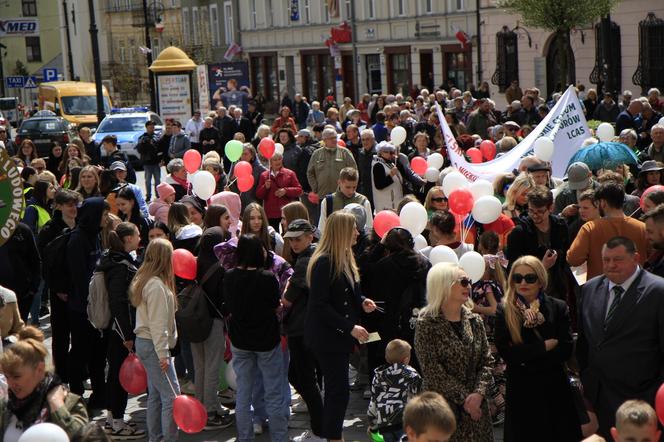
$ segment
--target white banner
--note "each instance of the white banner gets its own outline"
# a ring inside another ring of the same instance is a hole
[[[461,172],[471,182],[481,178],[493,182],[494,177],[498,174],[516,169],[524,156],[532,155],[535,140],[541,136],[548,136],[554,141],[554,154],[552,160],[552,168],[553,176],[563,177],[570,159],[579,148],[585,139],[591,136],[582,107],[572,85],[565,93],[542,121],[529,135],[510,151],[491,161],[480,163],[471,163],[466,161],[442,113],[440,106],[436,103],[436,107],[447,149],[448,155],[453,166]]]
[[[159,115],[164,119],[171,118],[180,122],[184,127],[192,115],[192,93],[190,83],[190,74],[169,74],[167,75],[157,75],[158,97]]]
[[[210,110],[210,97],[208,79],[207,65],[197,65],[197,79],[199,102],[199,108],[203,116],[203,120],[209,114]]]

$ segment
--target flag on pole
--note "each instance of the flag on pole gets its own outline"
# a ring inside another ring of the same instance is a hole
[[[235,42],[233,42],[228,48],[224,55],[224,59],[231,62],[235,55],[239,55],[242,51],[242,47]]]
[[[462,48],[465,49],[467,48],[470,41],[470,38],[467,33],[460,29],[455,25],[452,25],[452,29],[455,34],[456,39],[460,42]]]

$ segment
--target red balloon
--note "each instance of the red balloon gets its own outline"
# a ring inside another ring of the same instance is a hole
[[[184,153],[183,160],[185,168],[188,173],[192,174],[198,170],[201,164],[202,158],[200,152],[194,149],[189,149]]]
[[[346,144],[344,140],[340,139],[339,139],[337,143],[339,147],[346,147]]]
[[[275,153],[275,141],[268,137],[266,137],[260,140],[258,147],[260,152],[263,157],[269,160]]]
[[[660,423],[664,424],[664,384],[663,384],[659,388],[656,394],[656,402],[655,400],[656,408],[656,413],[659,419]]]
[[[172,258],[173,269],[176,276],[188,280],[195,280],[197,273],[197,263],[196,259],[192,253],[185,249],[175,249]]]
[[[653,192],[660,191],[664,191],[664,185],[655,185],[648,187],[643,193],[640,200],[640,206],[643,212],[644,211],[646,210],[644,204],[645,197],[650,193]]]
[[[390,230],[395,227],[400,226],[400,219],[398,215],[394,212],[390,210],[382,210],[376,214],[373,223],[373,227],[377,235],[381,238]]]
[[[452,191],[449,196],[448,200],[448,204],[451,212],[457,215],[465,217],[471,212],[474,204],[474,198],[470,190],[464,188],[460,188]]]
[[[246,176],[241,176],[237,178],[237,183],[238,189],[242,192],[246,192],[250,190],[253,186],[254,184],[254,179],[253,175],[244,175]]]
[[[184,395],[180,395],[175,398],[173,405],[173,418],[178,427],[187,433],[191,434],[201,432],[204,428],[207,422],[207,412],[204,406],[195,397]]]
[[[119,375],[119,380],[121,385],[129,394],[136,395],[144,393],[147,388],[147,374],[144,367],[138,358],[134,353],[130,353],[125,359],[120,368]]]
[[[419,175],[424,175],[429,167],[426,161],[423,157],[417,156],[416,156],[412,158],[411,163],[411,169],[416,173]]]
[[[467,150],[466,153],[467,156],[470,157],[472,163],[481,163],[482,161],[482,154],[480,150],[474,147]]]
[[[494,142],[490,140],[485,140],[481,142],[479,150],[480,150],[483,157],[487,162],[495,158],[496,154],[496,147]]]
[[[239,178],[240,177],[247,176],[252,174],[252,168],[251,164],[245,161],[240,161],[233,167],[234,175],[234,176]]]
[[[308,196],[308,200],[313,204],[319,204],[320,200],[320,199],[317,194],[313,192],[309,192]]]

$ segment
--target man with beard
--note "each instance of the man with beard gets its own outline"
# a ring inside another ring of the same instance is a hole
[[[653,251],[648,257],[644,265],[645,270],[664,278],[664,205],[659,205],[645,214],[642,218],[645,222],[646,236],[649,246]]]
[[[623,211],[624,191],[622,186],[613,182],[607,182],[600,185],[595,192],[595,197],[602,218],[584,224],[567,252],[567,261],[570,266],[578,266],[586,262],[588,271],[587,276],[588,280],[602,273],[602,247],[610,239],[616,236],[626,237],[635,242],[640,256],[643,257],[647,256],[647,250],[646,229],[644,223],[625,215]]]

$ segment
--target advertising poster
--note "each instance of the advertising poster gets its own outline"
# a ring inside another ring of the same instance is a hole
[[[189,78],[189,74],[167,74],[167,75],[157,75],[158,87],[158,102],[159,112],[163,120],[169,118],[179,121],[184,126],[192,115],[192,96]]]
[[[10,239],[17,225],[21,218],[21,214],[23,207],[23,188],[20,174],[14,162],[3,147],[0,147],[0,246]]]
[[[244,113],[247,111],[248,101],[249,96],[245,89],[249,87],[249,74],[248,63],[244,62],[226,62],[208,65],[211,108],[216,109],[217,105],[221,103],[226,107],[233,105],[242,107]]]
[[[199,65],[196,70],[197,78],[198,94],[200,110],[203,116],[206,116],[210,111],[210,99],[209,101],[210,94],[208,80],[207,69],[207,65]]]

